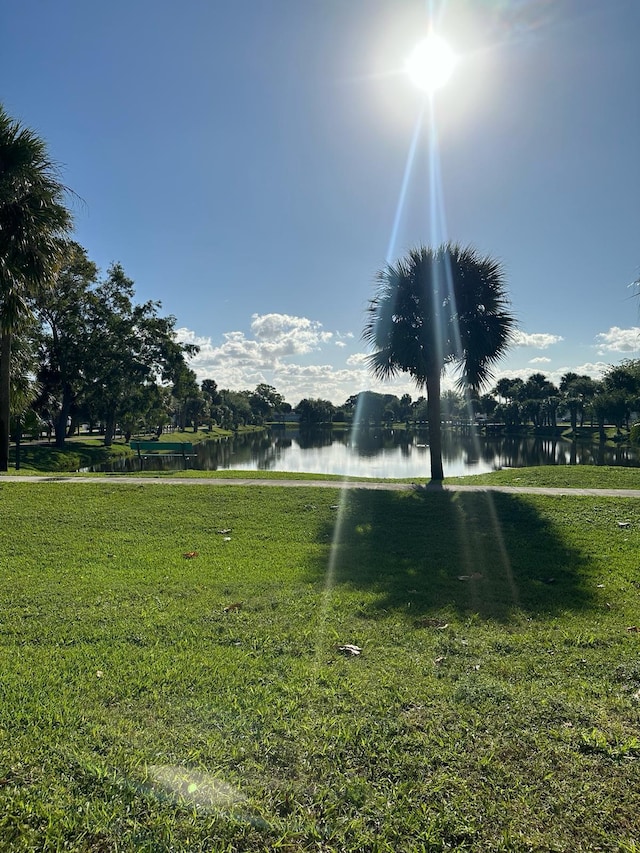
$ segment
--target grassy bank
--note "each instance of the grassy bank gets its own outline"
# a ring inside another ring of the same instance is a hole
[[[1,531],[0,848],[14,851],[209,851],[640,850],[640,632],[638,562],[640,506],[635,500],[527,495],[350,492],[342,499],[337,490],[117,484],[23,484],[0,480],[3,521]],[[361,649],[359,656],[339,649],[348,643]]]
[[[73,472],[79,469],[104,465],[126,455],[133,455],[128,443],[121,439],[116,439],[110,447],[105,447],[103,438],[82,435],[70,437],[66,440],[63,449],[56,448],[52,443],[38,442],[28,442],[20,446],[20,472],[26,474],[33,472],[38,473],[53,472],[58,473]],[[234,434],[226,430],[214,429],[210,431],[189,431],[165,433],[158,439],[159,447],[165,442],[197,443],[215,438],[227,437]],[[13,444],[10,449],[10,463],[14,471],[16,463],[16,448]]]
[[[452,484],[509,486],[518,486],[540,488],[610,489],[640,489],[640,469],[628,467],[584,465],[576,466],[556,465],[558,466],[539,466],[515,469],[504,469],[485,474],[448,478],[445,483]]]

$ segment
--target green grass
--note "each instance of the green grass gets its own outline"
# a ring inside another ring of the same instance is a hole
[[[640,468],[586,465],[574,466],[559,466],[541,466],[524,468],[504,469],[485,474],[446,478],[446,483],[451,484],[484,485],[501,485],[529,487],[556,488],[619,489],[640,489]]]
[[[15,851],[168,851],[633,851],[640,842],[640,634],[626,629],[639,625],[640,503],[631,499],[466,493],[349,491],[343,498],[333,489],[140,484],[19,483],[1,480],[0,585],[0,849]],[[361,656],[346,657],[337,650],[347,642],[362,647]]]

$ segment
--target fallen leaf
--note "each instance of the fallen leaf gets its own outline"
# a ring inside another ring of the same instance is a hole
[[[457,578],[462,581],[471,580],[475,580],[482,579],[483,575],[479,572],[475,572],[469,575],[461,575]]]
[[[101,678],[103,677],[104,673],[102,670],[98,670],[97,672],[96,670],[96,677]]]
[[[605,585],[603,584],[599,584],[598,583],[597,588],[605,588]]]
[[[632,626],[628,626],[626,630],[630,632],[640,633],[640,628],[636,625]]]
[[[225,536],[223,539],[224,542],[229,542],[231,541],[231,537],[229,536]]]
[[[617,522],[618,527],[621,528],[625,529],[630,527],[630,522],[619,522],[621,521]]]
[[[223,612],[229,612],[236,611],[242,609],[243,603],[244,602],[235,602],[224,607]]]
[[[437,665],[438,665],[443,661],[445,660],[445,656],[439,656],[434,660],[434,664]]]
[[[198,557],[199,553],[198,551],[190,551],[192,552],[187,552],[183,555],[185,559],[193,559],[197,557]]]
[[[224,528],[226,529],[219,529],[215,532],[220,535],[225,535],[230,533],[233,531],[229,528]]]
[[[338,647],[338,651],[348,656],[360,656],[362,649],[356,645],[350,644],[346,644]]]

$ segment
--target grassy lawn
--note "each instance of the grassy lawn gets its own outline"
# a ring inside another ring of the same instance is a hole
[[[445,482],[449,484],[512,486],[552,488],[607,489],[640,489],[640,468],[588,465],[572,466],[556,465],[497,470],[491,473],[461,477],[446,478]]]
[[[19,483],[1,479],[0,573],[0,848],[12,851],[378,851],[639,851],[640,840],[640,632],[640,595],[640,502],[632,499],[474,493],[372,492],[333,489],[141,484]],[[359,656],[339,651],[348,644],[361,648]]]

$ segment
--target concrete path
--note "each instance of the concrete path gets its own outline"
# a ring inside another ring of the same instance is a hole
[[[631,498],[640,498],[640,490],[624,489],[584,489],[500,486],[474,485],[449,485],[437,486],[375,481],[303,480],[237,478],[192,478],[183,476],[177,477],[140,477],[117,475],[97,477],[91,476],[41,475],[10,475],[0,477],[0,484],[21,483],[57,483],[80,484],[85,483],[108,484],[120,483],[142,485],[149,484],[219,486],[309,487],[320,488],[401,491],[419,490],[429,492],[500,492],[509,494],[586,495],[597,497],[607,496]]]

